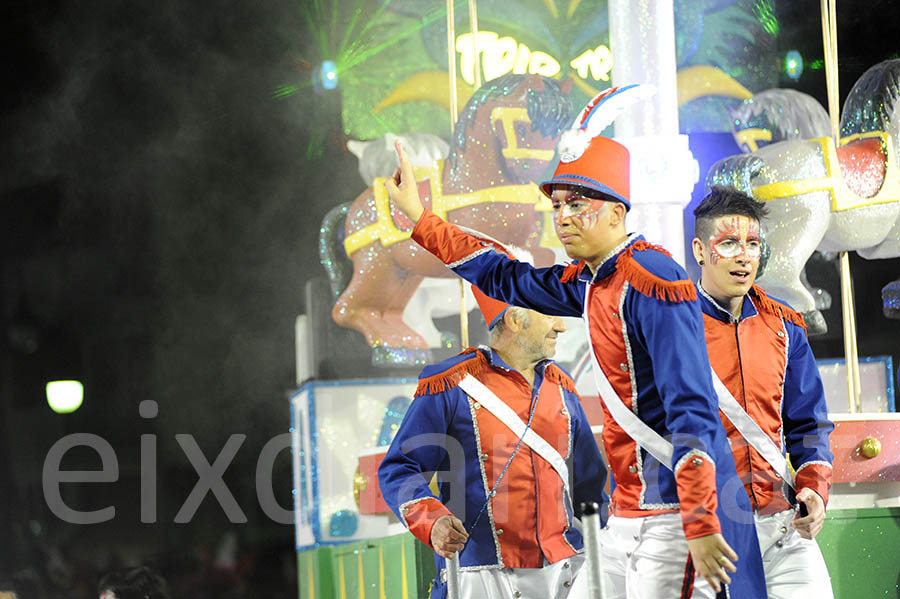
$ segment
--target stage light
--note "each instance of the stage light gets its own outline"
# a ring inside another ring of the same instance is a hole
[[[81,382],[76,380],[57,380],[46,383],[46,393],[48,404],[53,411],[60,414],[66,414],[71,413],[78,409],[82,404],[83,400],[83,386]]]
[[[784,68],[785,72],[790,79],[795,80],[801,76],[804,68],[803,59],[799,52],[795,50],[790,50],[786,55],[784,61]]]
[[[313,75],[315,87],[324,90],[332,90],[337,88],[338,84],[338,70],[335,62],[331,60],[325,60],[315,71]]]

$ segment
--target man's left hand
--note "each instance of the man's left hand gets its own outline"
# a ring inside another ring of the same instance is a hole
[[[808,515],[804,517],[800,517],[799,510],[793,520],[792,525],[804,539],[814,539],[823,526],[825,517],[825,506],[822,497],[810,488],[804,488],[797,492],[797,500],[802,502],[807,506]]]

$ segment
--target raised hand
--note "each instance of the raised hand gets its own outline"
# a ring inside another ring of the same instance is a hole
[[[732,582],[727,572],[736,572],[737,568],[732,562],[738,560],[738,556],[721,535],[717,533],[693,539],[687,541],[696,574],[707,580],[717,593],[721,590],[720,581],[726,583]]]
[[[414,222],[418,221],[424,210],[418,195],[418,191],[412,166],[399,139],[395,143],[396,150],[401,164],[395,171],[392,177],[384,181],[391,201],[409,218]]]

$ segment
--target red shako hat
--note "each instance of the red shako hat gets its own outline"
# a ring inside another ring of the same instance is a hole
[[[471,289],[481,311],[488,329],[490,330],[503,315],[509,307],[507,303],[491,298],[485,294],[476,286],[472,284]]]
[[[552,178],[540,184],[541,191],[547,196],[551,195],[553,186],[557,184],[577,185],[599,192],[610,199],[622,203],[630,211],[629,152],[622,144],[599,134],[607,127],[626,109],[636,102],[650,97],[655,91],[654,86],[634,84],[622,87],[614,87],[595,96],[580,114],[571,128],[562,134],[558,146],[560,161]]]

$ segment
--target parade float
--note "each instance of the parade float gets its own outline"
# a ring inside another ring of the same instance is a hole
[[[412,223],[391,206],[382,183],[394,170],[393,141],[399,135],[411,152],[422,199],[437,214],[525,250],[536,265],[566,261],[551,229],[551,207],[534,184],[554,166],[556,141],[589,97],[608,86],[639,81],[656,87],[654,98],[616,120],[614,136],[630,150],[633,210],[628,224],[685,261],[686,206],[703,196],[707,184],[727,182],[770,204],[766,235],[772,256],[758,284],[803,311],[814,332],[824,327],[821,312],[833,304],[828,292],[808,285],[802,269],[815,250],[841,264],[841,302],[845,356],[818,360],[833,421],[834,482],[826,525],[817,538],[828,564],[836,597],[897,595],[900,566],[889,556],[900,543],[900,423],[894,405],[895,371],[890,356],[858,356],[849,250],[873,259],[900,257],[900,196],[898,162],[900,59],[873,66],[854,87],[841,113],[838,108],[834,8],[823,2],[829,109],[791,90],[777,90],[776,29],[771,2],[680,0],[666,6],[647,0],[582,3],[547,0],[463,3],[405,0],[382,3],[346,29],[343,58],[330,65],[342,82],[343,119],[349,148],[360,158],[357,200],[335,206],[322,223],[318,249],[326,277],[307,286],[305,314],[297,319],[297,390],[291,395],[296,540],[300,598],[425,598],[435,571],[431,551],[408,534],[381,499],[375,470],[413,398],[420,367],[487,340],[471,294],[444,266],[409,240]],[[571,321],[556,359],[572,373],[592,424],[602,421],[579,320]],[[900,282],[883,289],[884,316],[900,315]],[[329,64],[314,73],[327,84]]]

